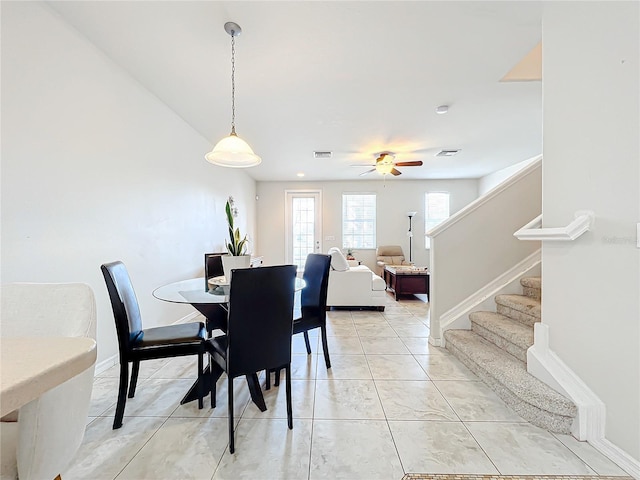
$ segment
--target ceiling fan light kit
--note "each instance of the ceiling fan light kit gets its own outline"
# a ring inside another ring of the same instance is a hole
[[[224,138],[217,143],[211,152],[205,154],[205,159],[209,162],[219,166],[235,168],[245,168],[255,166],[261,164],[261,158],[255,154],[247,142],[238,137],[235,130],[235,37],[239,35],[242,31],[241,27],[233,22],[227,22],[224,26],[225,31],[231,36],[232,57],[231,55],[232,71],[231,79],[232,87],[232,111],[231,132],[229,136]]]
[[[375,168],[373,168],[360,174],[362,176],[375,171],[384,176],[391,174],[395,176],[401,175],[401,172],[394,167],[400,166],[419,166],[423,165],[423,161],[394,162],[395,158],[395,154],[391,152],[379,152],[375,165],[369,165]],[[360,164],[355,166],[361,166]]]

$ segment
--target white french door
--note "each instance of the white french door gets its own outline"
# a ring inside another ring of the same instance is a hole
[[[297,265],[299,269],[303,269],[308,253],[321,253],[321,190],[286,190],[285,222],[286,231],[285,244],[285,257],[287,263]]]

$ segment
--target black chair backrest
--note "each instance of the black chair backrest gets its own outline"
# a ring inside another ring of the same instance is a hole
[[[129,275],[125,266],[122,262],[117,261],[104,264],[101,267],[108,291],[114,316],[121,355],[131,350],[131,346],[142,333],[142,322],[138,303]]]
[[[325,313],[326,309],[327,293],[331,256],[322,254],[309,254],[306,259],[303,277],[306,284],[301,293],[301,305],[303,308],[310,307],[317,307]]]
[[[208,280],[215,277],[223,276],[224,272],[222,262],[222,256],[228,254],[225,252],[223,253],[204,253],[205,275],[205,286],[207,291],[209,289]]]
[[[229,300],[228,329],[227,373],[232,377],[254,373],[264,369],[281,367],[291,362],[291,344],[296,269],[296,265],[281,265],[265,267],[235,270],[231,280]]]

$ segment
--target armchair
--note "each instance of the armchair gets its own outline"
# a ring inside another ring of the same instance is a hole
[[[376,251],[378,271],[377,273],[380,277],[384,275],[384,269],[385,265],[410,265],[410,262],[406,261],[402,248],[397,245],[390,245],[388,246],[381,246],[377,247]]]

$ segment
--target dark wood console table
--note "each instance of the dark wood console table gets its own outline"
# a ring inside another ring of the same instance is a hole
[[[396,301],[399,295],[422,294],[429,294],[429,273],[425,268],[421,268],[402,266],[385,266],[384,271],[384,279],[388,290],[393,291]]]

